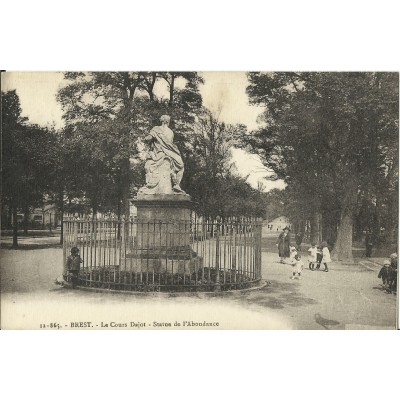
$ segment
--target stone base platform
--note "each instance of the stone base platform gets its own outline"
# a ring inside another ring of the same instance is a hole
[[[133,272],[144,272],[160,274],[164,273],[183,274],[190,274],[194,273],[203,267],[203,258],[198,256],[190,259],[178,260],[162,258],[146,258],[135,255],[126,255],[126,269]]]

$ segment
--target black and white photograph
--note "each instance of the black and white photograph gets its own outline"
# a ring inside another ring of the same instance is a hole
[[[180,0],[68,2],[18,0],[2,4],[0,86],[0,201],[0,396],[6,399],[206,399],[375,399],[396,397],[399,353],[398,237],[399,223],[399,6],[391,0],[321,2],[314,0],[184,2]]]
[[[397,328],[399,73],[386,71],[323,72],[313,71],[92,71],[55,72],[3,71],[1,77],[2,153],[1,252],[1,329],[68,330],[177,330],[197,329],[286,330],[393,330]]]

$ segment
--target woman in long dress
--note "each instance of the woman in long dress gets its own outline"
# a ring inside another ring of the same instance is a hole
[[[276,245],[278,247],[279,257],[281,258],[280,262],[284,264],[286,257],[287,259],[290,255],[290,244],[291,246],[290,239],[290,229],[286,226],[279,236]]]

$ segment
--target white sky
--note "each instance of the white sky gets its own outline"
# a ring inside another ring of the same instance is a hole
[[[53,125],[58,129],[63,126],[61,105],[56,101],[57,90],[63,85],[63,74],[59,72],[7,72],[2,74],[2,90],[6,91],[16,89],[22,107],[22,115],[28,118],[30,122],[44,126]],[[262,110],[258,107],[249,105],[246,92],[247,80],[245,72],[201,72],[206,84],[199,86],[204,105],[214,113],[221,121],[234,124],[239,123],[245,124],[250,129],[257,128],[257,117]],[[262,172],[262,165],[257,156],[251,155],[239,149],[232,149],[232,160],[236,165],[239,173],[243,176],[249,176],[248,181],[253,187],[257,187],[257,182],[262,180],[266,191],[276,188],[284,188],[283,181],[272,182],[264,179],[265,173]]]

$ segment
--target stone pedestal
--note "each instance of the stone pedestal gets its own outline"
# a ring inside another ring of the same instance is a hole
[[[176,194],[139,194],[137,198],[133,199],[132,202],[137,208],[137,217],[138,221],[148,222],[159,221],[167,222],[180,221],[190,221],[191,216],[192,202],[190,196],[187,194],[178,193]]]
[[[201,262],[190,246],[191,230],[191,210],[193,204],[189,195],[185,194],[139,194],[137,198],[132,201],[137,208],[137,228],[133,252],[126,256],[135,259],[134,264],[136,270],[159,273],[168,272],[187,273],[192,272],[200,266]]]

